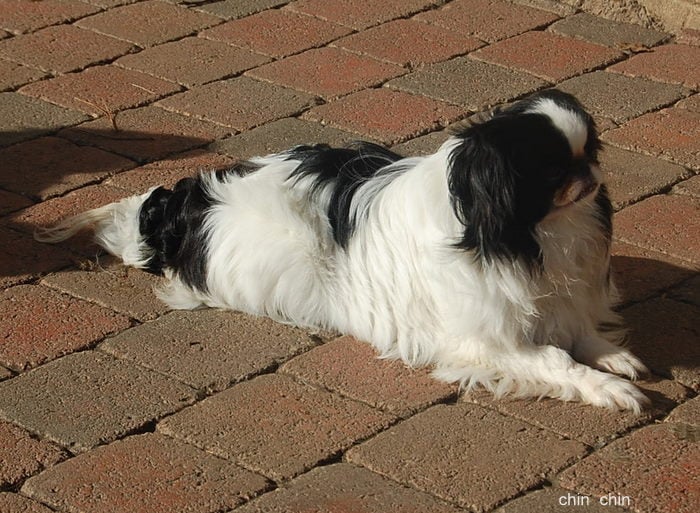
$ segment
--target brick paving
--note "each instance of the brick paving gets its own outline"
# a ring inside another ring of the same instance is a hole
[[[483,512],[506,513],[581,511],[621,513],[692,512],[699,501],[700,348],[700,39],[690,31],[679,36],[603,19],[548,0],[294,0],[9,0],[0,3],[0,438],[0,512],[297,513]],[[380,141],[406,153],[429,154],[445,139],[447,127],[536,90],[554,86],[576,94],[595,116],[605,145],[601,160],[615,206],[613,268],[623,299],[620,311],[630,329],[630,346],[653,372],[638,383],[653,403],[641,416],[549,400],[496,400],[484,392],[462,396],[455,388],[434,381],[426,371],[379,359],[368,345],[341,334],[309,331],[232,311],[170,312],[152,294],[160,280],[99,254],[85,235],[58,247],[37,244],[30,233],[63,217],[206,170],[223,169],[240,159],[311,142],[342,144],[358,138]]]

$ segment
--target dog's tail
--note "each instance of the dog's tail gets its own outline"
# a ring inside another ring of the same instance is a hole
[[[52,227],[38,230],[35,234],[36,239],[43,242],[57,243],[66,240],[84,228],[93,228],[96,242],[110,253],[122,259],[125,264],[145,269],[156,274],[161,274],[170,269],[192,288],[205,289],[205,279],[207,236],[204,226],[207,213],[214,203],[213,197],[208,191],[216,180],[213,174],[204,173],[199,176],[180,180],[171,191],[161,187],[153,188],[144,194],[126,198],[122,200],[69,218]]]
[[[153,253],[140,229],[140,222],[142,207],[148,203],[154,189],[144,194],[133,196],[124,199],[68,218],[51,227],[37,229],[33,235],[37,241],[48,243],[57,243],[69,239],[84,229],[93,229],[95,241],[110,253],[120,258],[128,265],[143,268],[148,266]]]

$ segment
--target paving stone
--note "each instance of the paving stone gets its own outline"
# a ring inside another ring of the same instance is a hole
[[[89,347],[109,334],[128,328],[131,324],[126,317],[96,305],[60,294],[45,287],[33,285],[20,285],[0,292],[0,310],[2,314],[0,324],[2,338],[5,342],[0,348],[0,363],[14,371],[23,371],[63,355]]]
[[[696,252],[700,244],[700,224],[687,222],[691,219],[697,219],[700,212],[700,206],[692,197],[679,195],[666,195],[664,196],[654,196],[624,209],[615,216],[614,223],[616,239],[648,249],[665,253],[673,257],[688,261],[696,266],[700,263],[700,255]]]
[[[134,194],[141,194],[155,186],[163,186],[171,189],[180,179],[195,176],[201,172],[207,172],[230,168],[236,162],[232,159],[221,155],[213,154],[203,150],[194,150],[173,155],[165,159],[157,161],[118,175],[105,181],[106,185],[122,188]]]
[[[449,138],[449,134],[448,130],[440,130],[424,135],[393,146],[391,149],[401,155],[408,156],[423,156],[435,153],[444,142]]]
[[[0,190],[0,216],[16,211],[29,206],[33,204],[32,200],[23,196],[2,190]]]
[[[493,513],[561,513],[570,509],[574,511],[584,511],[588,513],[625,513],[630,511],[608,505],[602,506],[598,499],[590,496],[578,494],[565,489],[548,487],[542,490],[531,492],[521,498],[515,499],[498,509]]]
[[[331,103],[317,107],[304,114],[304,118],[360,134],[387,144],[398,142],[445,126],[464,115],[464,109],[424,97],[384,88],[361,91]]]
[[[116,61],[117,65],[136,70],[191,87],[233,76],[246,70],[260,65],[269,61],[267,57],[217,41],[212,41],[198,37],[190,37],[178,41],[167,43],[150,48],[136,54],[128,55]]]
[[[323,48],[312,50],[274,62],[247,72],[250,76],[327,98],[333,98],[378,85],[405,72],[403,68],[335,48]]]
[[[122,69],[114,65],[93,67],[79,73],[74,73],[27,85],[20,90],[21,94],[37,97],[74,110],[82,111],[93,116],[110,115],[118,111],[142,105],[182,90],[180,86],[137,71]]]
[[[11,370],[4,368],[6,367],[0,367],[0,381],[8,379],[14,376],[14,375]]]
[[[456,0],[447,4],[442,8],[417,15],[416,19],[443,27],[466,36],[474,36],[485,41],[493,42],[519,34],[535,28],[545,26],[558,19],[557,15],[549,12],[499,0]]]
[[[289,0],[225,0],[217,2],[194,6],[196,10],[207,12],[226,19],[240,18],[246,16],[268,9],[274,8],[289,2]]]
[[[4,60],[0,60],[0,91],[14,89],[29,82],[41,79],[47,76],[45,72],[16,63]]]
[[[458,57],[451,60],[426,66],[420,70],[387,82],[387,86],[463,106],[475,112],[497,105],[544,87],[546,83],[528,74],[510,70],[466,57]]]
[[[51,274],[42,279],[42,284],[69,295],[95,303],[142,322],[152,320],[170,310],[165,304],[155,298],[153,289],[161,283],[160,279],[154,275],[118,264],[115,257],[106,257],[84,266],[88,269],[74,269]]]
[[[0,487],[5,488],[16,486],[23,480],[53,465],[66,458],[67,454],[58,447],[49,442],[38,440],[26,431],[8,423],[0,421]],[[2,507],[2,501],[0,501],[0,507]]]
[[[27,282],[39,276],[66,266],[72,262],[72,258],[69,253],[57,247],[38,243],[30,236],[5,227],[0,227],[0,288],[4,288],[21,283]]]
[[[46,26],[69,22],[96,12],[100,9],[80,1],[70,0],[44,2],[29,2],[22,0],[6,0],[0,4],[0,27],[14,33],[33,32]]]
[[[194,390],[178,382],[102,353],[87,351],[67,356],[0,384],[0,417],[8,419],[77,453],[114,440],[140,429],[149,423],[194,402],[195,398]]]
[[[654,373],[671,378],[696,391],[700,391],[700,321],[700,307],[664,298],[657,298],[633,306],[623,310],[622,314],[630,331],[629,339],[633,345],[635,354],[642,359]]]
[[[310,16],[304,15],[288,10],[282,9],[265,11],[245,18],[225,23],[200,33],[200,37],[223,41],[262,54],[278,58],[297,53],[307,49],[322,46],[333,40],[348,34],[351,30],[346,27]]]
[[[697,198],[700,197],[700,176],[695,176],[690,178],[677,184],[672,190],[672,192],[692,196]]]
[[[685,109],[690,110],[694,112],[700,112],[700,94],[696,94],[680,101],[674,106]]]
[[[638,415],[625,411],[612,411],[578,403],[564,402],[559,400],[544,398],[540,400],[494,399],[492,394],[480,391],[465,395],[462,400],[473,402],[534,425],[554,432],[564,437],[576,440],[595,448],[603,446],[612,440],[636,427],[649,423],[654,419],[664,415],[689,397],[690,391],[674,381],[652,378],[634,382],[652,402],[651,407]],[[635,345],[630,345],[630,350],[635,353]]]
[[[399,361],[381,360],[369,344],[357,340],[346,335],[327,343],[289,361],[281,367],[280,372],[291,374],[305,382],[315,384],[348,397],[400,416],[405,417],[435,403],[456,395],[458,388],[436,381],[427,370],[411,370]]]
[[[481,46],[482,42],[475,38],[465,37],[461,34],[448,31],[440,27],[423,23],[410,19],[400,19],[379,26],[344,38],[334,42],[336,46],[355,52],[367,55],[371,57],[400,65],[413,67],[428,63],[443,61],[458,55],[467,53]]]
[[[656,112],[646,114],[627,123],[619,128],[607,132],[601,137],[608,142],[629,149],[657,155],[700,171],[700,113],[677,108],[671,108]]]
[[[133,361],[140,365],[173,377],[196,388],[208,391],[222,390],[235,383],[278,365],[284,361],[315,346],[316,342],[307,331],[277,323],[267,318],[255,317],[238,312],[209,310],[191,312],[179,311],[170,313],[154,321],[124,332],[100,344],[100,349],[120,358]]]
[[[612,248],[612,268],[614,280],[622,298],[622,304],[641,301],[649,298],[685,280],[694,274],[691,264],[670,257],[664,254],[614,240]]]
[[[3,162],[3,172],[0,176],[0,187],[38,199],[44,199],[55,196],[89,183],[101,180],[113,174],[135,166],[134,162],[119,156],[92,147],[78,146],[64,139],[55,137],[45,137],[21,143],[0,150],[0,158]]]
[[[671,413],[665,420],[666,423],[684,424],[686,425],[700,427],[700,395],[686,402],[674,409]],[[700,431],[696,434],[700,435]]]
[[[598,71],[570,79],[557,85],[557,88],[576,96],[593,116],[604,116],[612,119],[619,124],[646,113],[669,105],[688,94],[688,90],[678,85],[661,83],[641,78],[634,78],[623,75],[602,71]]]
[[[404,17],[439,4],[440,0],[386,0],[380,3],[369,3],[362,0],[337,0],[330,2],[323,0],[299,0],[289,4],[289,8],[297,11],[351,27],[358,30],[383,23],[397,18]]]
[[[666,40],[670,35],[635,24],[617,22],[582,12],[558,21],[550,26],[549,30],[566,36],[575,37],[595,43],[622,50],[643,47],[652,47]]]
[[[295,118],[285,118],[267,124],[223,140],[216,141],[209,146],[210,150],[229,155],[238,159],[245,159],[255,156],[260,156],[279,152],[301,144],[307,144],[324,143],[333,146],[342,146],[357,139],[357,135],[317,123]]]
[[[279,375],[266,375],[237,385],[162,421],[158,426],[159,431],[205,449],[209,452],[237,462],[248,468],[278,481],[289,479],[338,454],[359,440],[366,438],[384,428],[393,421],[393,417],[362,404],[295,382],[291,378]]]
[[[0,509],[6,513],[52,513],[52,510],[35,501],[14,493],[0,493]]]
[[[684,167],[659,159],[638,153],[627,151],[605,144],[600,155],[601,166],[606,180],[614,208],[618,210],[651,195],[666,191],[675,183],[689,176],[689,172]]]
[[[700,86],[700,47],[676,44],[669,44],[655,48],[653,51],[638,54],[609,68],[609,70],[633,76],[641,76],[664,82],[677,83],[696,89]]]
[[[596,497],[629,498],[625,503],[638,512],[690,513],[695,511],[698,499],[697,477],[700,473],[700,445],[676,438],[667,425],[657,425],[644,428],[601,449],[563,473],[559,480],[563,487]]]
[[[533,31],[509,39],[478,50],[470,55],[475,58],[500,65],[525,71],[552,82],[557,82],[607,64],[621,57],[621,53],[606,47],[580,40],[561,36],[546,31]],[[575,60],[572,55],[576,56]]]
[[[586,453],[585,446],[572,440],[562,440],[554,434],[473,404],[461,404],[453,406],[438,405],[407,420],[366,442],[351,449],[345,456],[351,463],[358,464],[407,486],[413,487],[477,512],[487,511],[524,491],[542,484],[546,478],[576,461]]]
[[[104,117],[63,130],[58,135],[81,144],[96,146],[118,154],[126,156],[139,162],[146,162],[162,158],[168,155],[204,145],[217,138],[230,134],[234,130],[213,123],[168,111],[156,106],[149,106],[141,108],[118,112],[111,119]]]
[[[297,512],[332,513],[352,512],[373,513],[401,512],[430,513],[457,513],[462,511],[429,495],[400,485],[364,469],[346,464],[336,464],[317,468],[294,480],[284,487],[275,490],[241,507],[238,511],[242,513],[286,513]]]
[[[57,130],[62,127],[76,124],[88,118],[80,112],[68,110],[34,98],[29,98],[17,93],[0,93],[0,111],[3,115],[0,119],[0,147],[5,146],[36,137]]]
[[[237,467],[233,464],[178,441],[155,434],[138,435],[101,447],[63,463],[27,481],[21,492],[61,510],[78,511],[89,513],[161,513],[170,512],[207,513],[228,510],[266,489],[268,485],[264,478]]]
[[[160,101],[159,105],[169,110],[190,115],[234,128],[241,131],[255,127],[277,119],[297,114],[315,104],[316,98],[300,92],[244,77],[204,85]],[[227,109],[222,109],[221,105],[226,105]]]
[[[0,55],[4,58],[46,71],[63,73],[79,70],[93,64],[113,59],[136,50],[131,44],[90,30],[86,30],[74,25],[58,25],[35,32],[0,41]]]
[[[146,47],[187,36],[205,28],[221,22],[220,18],[175,5],[155,0],[150,0],[111,9],[78,21],[77,25],[83,28],[89,29]],[[134,23],[134,20],[148,20],[148,23]]]

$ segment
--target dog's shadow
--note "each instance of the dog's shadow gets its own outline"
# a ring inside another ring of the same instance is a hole
[[[675,380],[696,391],[700,391],[700,276],[695,269],[682,267],[665,262],[646,258],[626,256],[613,256],[612,263],[613,273],[623,301],[619,310],[629,331],[627,337],[630,349],[641,359],[654,374]]]

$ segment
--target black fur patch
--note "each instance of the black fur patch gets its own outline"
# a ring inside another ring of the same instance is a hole
[[[207,210],[212,206],[212,200],[203,190],[200,177],[180,180],[171,191],[160,187],[154,190],[141,207],[139,217],[139,229],[147,244],[152,251],[147,270],[156,274],[162,274],[165,268],[171,268],[188,286],[206,292],[207,244],[203,230],[203,224]]]
[[[488,262],[501,259],[514,260],[520,258],[532,268],[541,267],[541,250],[535,238],[535,227],[550,211],[555,193],[572,175],[589,171],[589,166],[596,162],[598,142],[593,121],[573,96],[551,89],[532,96],[502,111],[496,112],[490,120],[464,129],[455,134],[461,141],[451,153],[448,182],[453,208],[464,229],[461,239],[454,243],[456,247],[475,252],[476,256]],[[580,115],[587,125],[589,134],[584,157],[574,158],[566,138],[545,115],[525,112],[540,98],[549,98],[566,108]],[[604,229],[609,231],[610,209],[605,190],[601,189],[597,203]]]
[[[310,190],[312,196],[317,195],[327,187],[331,187],[331,197],[326,211],[333,231],[334,240],[342,247],[346,248],[355,228],[356,220],[349,214],[352,200],[359,187],[370,179],[381,174],[381,169],[402,159],[403,157],[381,146],[366,142],[359,142],[348,148],[332,148],[328,145],[298,146],[288,152],[288,159],[302,161],[289,177],[296,185],[301,179],[312,176],[314,180]]]

